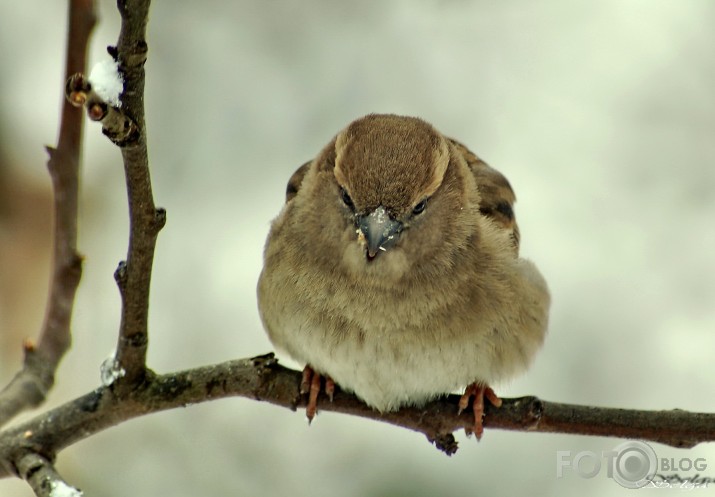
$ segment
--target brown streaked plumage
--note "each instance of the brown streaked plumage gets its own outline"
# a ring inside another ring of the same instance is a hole
[[[328,378],[327,389],[331,395],[333,382],[382,412],[408,404],[419,405],[435,397],[465,387],[462,409],[474,394],[475,433],[480,436],[484,397],[498,405],[500,401],[488,386],[524,371],[543,342],[548,318],[549,297],[546,284],[533,263],[518,257],[519,234],[513,212],[514,194],[507,180],[461,144],[445,137],[421,119],[391,115],[369,115],[348,125],[311,161],[297,170],[288,183],[285,206],[272,225],[265,249],[265,265],[258,284],[259,310],[269,337],[278,349],[307,365],[302,390],[310,391],[308,417],[314,415],[320,374]]]
[[[517,256],[519,251],[520,235],[514,212],[515,195],[508,180],[498,171],[492,168],[464,145],[454,139],[450,139],[451,142],[462,155],[473,173],[480,193],[480,212],[491,219],[510,234]]]
[[[298,168],[293,174],[289,180],[286,189],[286,203],[290,201],[297,193],[305,175],[312,161],[308,161]]]

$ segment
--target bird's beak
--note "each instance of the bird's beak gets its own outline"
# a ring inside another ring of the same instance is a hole
[[[389,214],[384,207],[380,206],[368,215],[358,217],[358,228],[360,232],[364,237],[367,244],[368,254],[368,258],[372,259],[377,255],[379,251],[385,251],[390,247],[396,243],[403,228],[402,223],[391,218]]]

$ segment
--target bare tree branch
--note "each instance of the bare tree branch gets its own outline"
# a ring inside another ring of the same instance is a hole
[[[82,492],[66,483],[57,472],[51,462],[37,454],[29,453],[19,459],[17,467],[20,477],[26,480],[38,497],[49,497],[60,495],[64,497],[82,497]]]
[[[71,341],[70,323],[76,290],[81,277],[82,260],[76,249],[77,238],[78,182],[83,118],[81,112],[65,100],[63,107],[57,148],[46,147],[49,155],[48,167],[53,186],[54,198],[54,244],[52,277],[45,318],[37,345],[27,342],[24,347],[25,357],[23,368],[0,393],[0,427],[19,413],[42,403],[54,383],[54,374]],[[94,0],[70,0],[69,4],[69,21],[66,60],[66,77],[85,70],[88,41],[96,20]]]
[[[150,0],[118,0],[118,6],[122,19],[121,30],[116,48],[110,48],[110,52],[118,60],[125,84],[122,96],[122,112],[128,116],[136,126],[137,132],[129,135],[128,139],[120,143],[125,171],[129,205],[130,227],[129,249],[126,263],[121,263],[115,274],[122,298],[122,310],[116,360],[124,374],[116,387],[127,394],[137,384],[144,380],[148,339],[148,318],[150,283],[156,239],[166,220],[165,210],[155,208],[152,191],[148,160],[144,111],[144,86],[145,80],[144,65],[147,56],[146,29]]]
[[[230,361],[171,374],[156,376],[149,372],[145,381],[127,397],[117,396],[113,386],[102,387],[19,426],[0,434],[0,462],[6,461],[5,467],[0,466],[0,478],[18,474],[18,461],[28,453],[41,454],[51,460],[61,450],[83,439],[107,428],[142,415],[231,396],[237,396],[266,402],[294,410],[305,407],[307,398],[298,394],[302,373],[279,366],[271,353],[253,358]],[[701,442],[715,441],[715,414],[693,413],[680,410],[660,411],[644,411],[584,406],[547,402],[533,396],[505,400],[499,409],[487,404],[484,424],[487,429],[495,428],[519,431],[592,435],[648,440],[678,447],[692,447]],[[459,396],[451,395],[431,402],[421,408],[409,407],[390,413],[378,413],[349,392],[337,391],[331,403],[324,397],[319,406],[320,411],[348,414],[392,424],[422,433],[441,450],[452,455],[458,448],[452,432],[473,426],[473,419],[468,412],[457,415]]]

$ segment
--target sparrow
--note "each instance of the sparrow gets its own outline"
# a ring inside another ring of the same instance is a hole
[[[302,165],[288,181],[285,204],[271,226],[264,252],[264,266],[258,281],[258,307],[265,330],[276,349],[305,365],[300,393],[309,394],[306,412],[310,421],[315,414],[323,376],[328,397],[332,398],[336,383],[382,413],[408,405],[420,406],[433,399],[457,390],[464,392],[459,402],[460,412],[468,407],[472,396],[473,432],[481,438],[485,399],[498,407],[502,402],[490,387],[527,370],[546,335],[550,297],[545,280],[533,263],[519,256],[520,236],[513,209],[515,195],[507,179],[460,143],[441,134],[423,119],[395,115],[371,114],[349,123],[314,159]]]

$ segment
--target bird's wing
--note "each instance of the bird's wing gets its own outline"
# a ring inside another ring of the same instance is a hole
[[[489,218],[499,227],[508,232],[516,252],[518,255],[520,236],[515,216],[514,209],[515,196],[514,192],[505,176],[487,164],[465,146],[454,139],[449,140],[463,156],[474,176],[481,196],[480,211],[483,215]]]
[[[302,165],[293,173],[288,182],[286,189],[286,203],[293,199],[299,190],[302,183],[304,177],[308,170],[312,160],[307,162]]]

